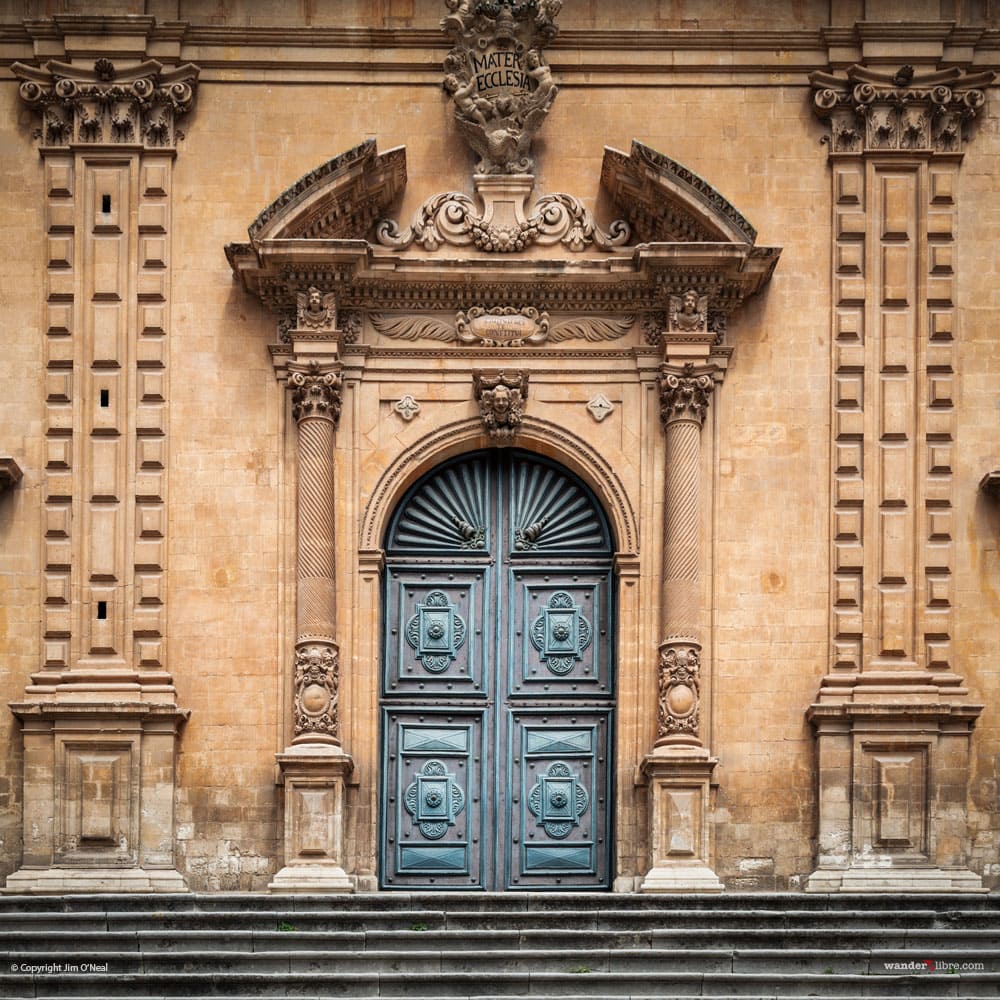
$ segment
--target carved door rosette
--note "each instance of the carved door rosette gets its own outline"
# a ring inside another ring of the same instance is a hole
[[[501,372],[473,372],[474,395],[479,404],[481,416],[486,432],[497,446],[502,446],[510,443],[518,431],[523,419],[528,387],[528,373],[521,371],[509,373]]]

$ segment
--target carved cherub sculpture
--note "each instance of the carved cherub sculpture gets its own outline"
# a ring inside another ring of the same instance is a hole
[[[336,322],[336,314],[335,297],[333,293],[322,293],[316,286],[312,286],[305,292],[298,292],[297,297],[297,318],[299,328],[310,329],[332,329]]]
[[[694,289],[690,289],[681,296],[670,295],[669,322],[670,331],[687,332],[705,332],[708,328],[708,295],[699,295]]]

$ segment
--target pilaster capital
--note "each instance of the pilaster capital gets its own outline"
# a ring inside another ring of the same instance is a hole
[[[703,423],[708,409],[710,397],[714,390],[714,383],[710,370],[698,369],[692,364],[686,364],[680,369],[662,365],[658,381],[660,400],[660,414],[665,428],[675,422],[683,420],[696,422],[700,427]]]
[[[992,71],[967,73],[957,67],[931,72],[915,73],[912,66],[904,66],[894,73],[872,70],[860,65],[852,65],[842,75],[819,71],[809,74],[813,90],[813,110],[820,118],[830,123],[831,133],[827,138],[830,154],[862,154],[896,151],[912,154],[961,153],[968,136],[970,125],[985,103],[984,89],[996,76]]]
[[[305,365],[292,363],[288,364],[288,384],[292,392],[293,416],[297,423],[309,418],[329,420],[336,427],[340,419],[342,400],[342,380],[338,367],[322,365],[318,362],[312,361]]]
[[[137,65],[118,68],[110,59],[101,57],[95,61],[91,70],[75,64],[50,61],[39,68],[16,62],[10,68],[20,82],[19,95],[27,105],[41,114],[42,124],[36,135],[43,148],[66,147],[75,144],[90,146],[141,146],[148,150],[172,150],[183,135],[176,127],[176,121],[192,107],[200,68],[189,63],[168,70],[157,60],[147,60]]]

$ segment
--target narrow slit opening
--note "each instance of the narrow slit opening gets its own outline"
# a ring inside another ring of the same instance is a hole
[[[107,601],[97,601],[97,620],[107,620]]]
[[[112,200],[110,194],[103,194],[101,198],[101,209],[102,213],[106,214],[111,212]]]
[[[105,408],[109,407],[110,403],[110,393],[108,389],[104,388],[100,390],[100,407]]]

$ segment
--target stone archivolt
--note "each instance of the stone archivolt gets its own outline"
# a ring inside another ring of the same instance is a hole
[[[171,148],[182,135],[176,128],[176,120],[191,109],[199,70],[193,63],[167,70],[155,59],[125,68],[117,68],[107,57],[96,60],[92,70],[51,60],[40,68],[15,62],[10,69],[21,82],[19,94],[28,105],[42,113],[42,123],[38,136],[45,147],[67,146],[71,144],[139,144],[149,148]]]

